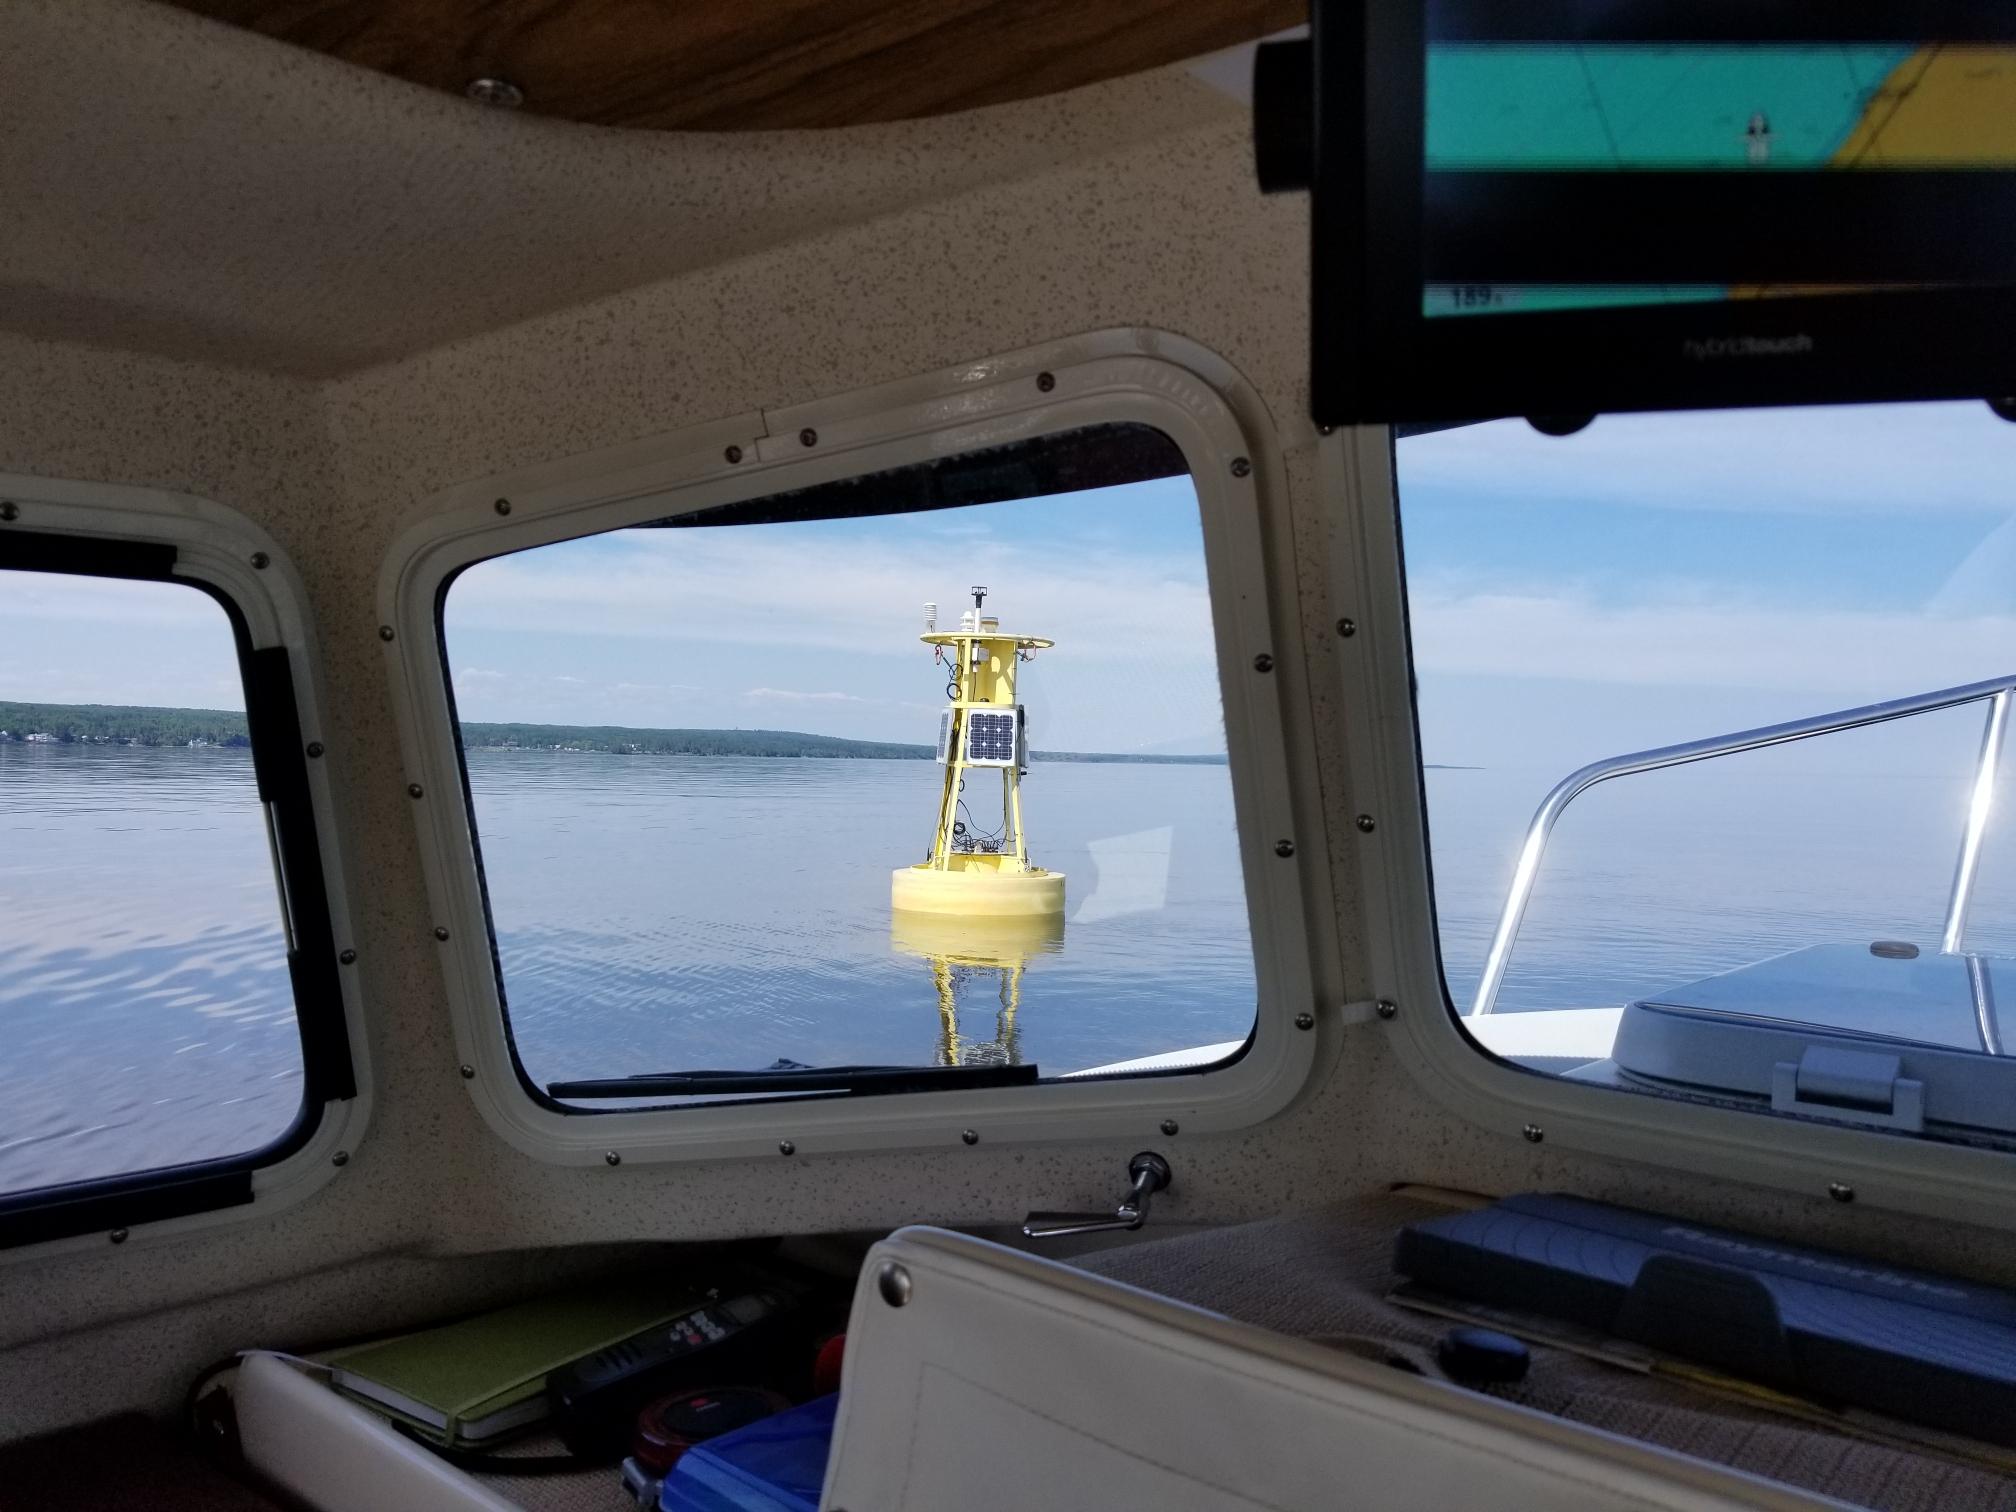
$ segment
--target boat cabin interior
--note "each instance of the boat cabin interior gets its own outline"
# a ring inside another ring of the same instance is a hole
[[[2016,972],[2016,824],[2004,791],[2016,673],[2016,22],[1981,4],[1706,5],[1304,0],[790,0],[0,0],[0,1507],[400,1511],[1739,1508],[2016,1509],[2016,1088],[1996,1001]]]

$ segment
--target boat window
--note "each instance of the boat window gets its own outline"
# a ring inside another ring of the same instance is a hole
[[[57,570],[0,570],[0,787],[0,1223],[0,1243],[54,1234],[250,1199],[243,1170],[286,1153],[309,1124],[303,1038],[269,831],[269,805],[255,770],[246,694],[259,652],[245,651],[234,611],[212,594],[167,578],[174,550],[138,547],[117,578]],[[120,1195],[173,1179],[174,1203],[124,1204]],[[0,543],[18,561],[30,547],[65,543],[15,534]],[[289,681],[284,712],[279,726],[294,722]],[[48,1217],[43,1198],[71,1214]]]
[[[2016,1051],[2016,855],[2007,736],[2016,656],[2016,429],[1980,402],[1606,417],[1565,438],[1510,420],[1401,437],[1397,472],[1439,953],[1451,1005],[1483,1048],[1535,1071],[1909,1133],[1995,1140],[2016,1136],[2007,1057]]]
[[[578,1112],[711,1098],[905,1090],[1202,1067],[1237,1054],[1255,1023],[1255,984],[1197,497],[1175,444],[1142,425],[1105,425],[535,547],[465,567],[442,594],[442,636],[508,1036],[522,1079],[547,1104]]]

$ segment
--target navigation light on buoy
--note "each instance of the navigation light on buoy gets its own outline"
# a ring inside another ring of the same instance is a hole
[[[947,668],[947,705],[939,722],[936,756],[944,768],[937,822],[930,853],[922,863],[896,869],[892,876],[892,905],[895,911],[981,919],[1028,918],[1063,913],[1065,876],[1030,864],[1019,785],[1028,765],[1027,719],[1015,691],[1019,664],[1054,641],[1002,631],[998,618],[981,614],[988,588],[973,587],[973,608],[962,613],[957,631],[936,630],[936,604],[926,604],[926,630],[921,639]],[[1000,805],[998,819],[983,791],[993,784],[993,773],[999,773]]]

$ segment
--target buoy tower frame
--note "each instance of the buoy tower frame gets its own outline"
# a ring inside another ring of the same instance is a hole
[[[1017,669],[1034,651],[1055,645],[1050,639],[1004,632],[996,618],[982,614],[987,588],[974,588],[974,607],[963,614],[958,630],[940,631],[935,628],[935,610],[927,605],[927,629],[920,639],[935,648],[948,670],[948,705],[941,718],[938,755],[944,767],[937,822],[929,855],[922,864],[897,869],[892,876],[892,905],[896,910],[980,918],[1025,918],[1061,913],[1064,905],[1064,875],[1031,865],[1023,819],[1020,782],[1027,762],[1026,716],[1017,699]],[[998,837],[965,834],[958,814],[966,780],[991,769],[1000,772],[1004,829]]]

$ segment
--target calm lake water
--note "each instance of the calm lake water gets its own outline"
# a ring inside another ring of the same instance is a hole
[[[534,1080],[799,1063],[1016,1058],[1053,1073],[1246,1035],[1253,1017],[1253,976],[1226,769],[1211,766],[1039,763],[1024,787],[1034,859],[1070,877],[1062,939],[988,949],[891,934],[887,874],[926,848],[940,773],[931,762],[732,759],[477,751],[469,762],[514,1039]],[[244,752],[0,744],[0,1192],[241,1151],[279,1138],[299,1108],[300,1064],[263,828]],[[1968,750],[1949,765],[1832,770],[1783,752],[1606,784],[1576,803],[1560,828],[1499,1005],[1506,1010],[1613,1003],[1820,939],[1903,937],[1935,945],[1953,862]],[[1467,1006],[1525,820],[1559,772],[1436,770],[1427,774],[1441,927],[1452,995]],[[2016,948],[2016,846],[1999,830],[1987,856],[1971,944]]]
[[[0,1192],[260,1148],[280,1137],[296,1119],[301,1099],[301,1064],[271,864],[248,752],[218,749],[160,749],[0,744]]]
[[[953,977],[961,1045],[982,1052],[1013,1034],[1016,1058],[1055,1072],[1246,1035],[1253,1019],[1254,985],[1227,770],[1223,766],[1039,763],[1023,784],[1033,860],[1067,875],[1067,910],[1061,941],[921,941],[891,930],[890,870],[923,857],[935,818],[941,768],[927,761],[650,757],[473,751],[468,763],[511,1023],[521,1058],[534,1081],[696,1068],[750,1068],[775,1062],[936,1064],[944,1040],[932,945]],[[1020,960],[1019,1007],[1007,1025],[1002,997]],[[968,804],[984,822],[979,793],[987,779],[969,779]]]

